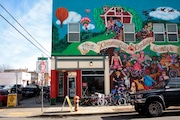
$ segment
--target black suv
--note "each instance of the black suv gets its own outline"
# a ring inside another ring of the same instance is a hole
[[[11,89],[10,93],[16,93],[16,85],[15,83]],[[20,88],[21,92],[22,91],[23,85],[21,84],[17,84],[17,87]],[[18,89],[17,88],[17,90],[18,90]]]
[[[134,94],[131,94],[131,104],[133,104],[135,108],[136,111],[140,114],[148,115],[153,116],[159,116],[161,115],[163,110],[164,110],[170,106],[180,106],[180,78],[172,78],[165,81],[158,83],[153,89],[145,91],[141,91]]]

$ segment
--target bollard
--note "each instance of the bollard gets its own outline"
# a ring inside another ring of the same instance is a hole
[[[79,99],[79,96],[74,96],[74,111],[78,111],[79,101],[80,97]]]

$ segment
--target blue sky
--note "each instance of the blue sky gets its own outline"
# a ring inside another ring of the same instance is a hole
[[[9,11],[20,24],[50,53],[51,53],[51,35],[52,29],[51,31],[52,21],[52,0],[0,0],[0,4]],[[0,61],[0,69],[4,66],[11,68],[17,69],[21,68],[22,69],[27,68],[31,71],[36,69],[36,62],[38,57],[42,57],[42,56],[46,57],[46,55],[44,54],[35,47],[24,37],[18,32],[9,24],[1,17],[0,18],[0,56],[1,54]],[[30,40],[39,47],[40,47],[16,22],[10,17],[4,9],[0,6],[0,14],[5,18],[21,32]]]
[[[51,30],[52,22],[52,0],[0,0],[0,4],[4,6],[18,21],[29,33],[51,53],[51,42],[52,28]],[[0,18],[0,56],[1,54],[0,61],[0,70],[3,65],[12,68],[17,69],[22,68],[27,68],[30,70],[36,70],[36,62],[38,57],[43,57],[41,56],[46,54],[44,54],[35,47],[25,38],[20,34],[1,17]],[[151,8],[147,8],[150,3],[150,7],[152,7],[158,10],[158,7],[171,7],[174,9],[179,9],[179,0],[174,0],[173,2],[166,0],[159,0],[155,3],[150,0],[132,0],[131,4],[128,3],[127,0],[120,0],[120,5],[128,6],[137,10],[138,10],[140,14],[142,10]],[[83,0],[76,0],[76,7],[74,2],[67,2],[67,0],[59,0],[54,9],[62,6],[68,8],[69,11],[75,11],[83,17],[87,14],[83,11],[87,8],[90,8],[91,10],[95,7],[102,7],[102,2],[98,2],[94,3],[95,0],[90,1],[86,4],[84,4]],[[41,47],[35,43],[33,39],[18,25],[0,6],[0,14],[4,17],[20,31],[30,40],[39,47]],[[113,4],[117,3],[117,0],[112,1],[108,0],[102,0],[106,4]],[[158,17],[163,18],[160,16],[156,13],[152,13],[151,16],[158,18]],[[57,18],[54,18],[54,22],[57,23]],[[92,11],[88,14],[92,17]],[[140,4],[137,4],[137,1],[140,1]],[[163,16],[167,18],[167,14]],[[91,24],[94,24],[93,20]],[[61,37],[65,37],[62,34]],[[178,17],[180,16],[178,12]],[[60,30],[62,30],[66,27],[62,27],[64,28]],[[174,20],[178,20],[177,18]]]

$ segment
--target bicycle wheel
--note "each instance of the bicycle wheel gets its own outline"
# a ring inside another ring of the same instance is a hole
[[[118,104],[121,105],[126,105],[126,99],[125,98],[121,98],[118,100]]]
[[[169,72],[169,76],[170,78],[174,78],[178,76],[178,71],[176,70],[171,69]]]
[[[138,71],[134,70],[131,70],[131,76],[133,77],[137,77],[138,75],[137,76]]]
[[[46,92],[43,96],[43,102],[50,102],[50,97]]]
[[[140,71],[139,72],[139,77],[141,77],[145,75],[146,73],[146,72],[142,70]]]
[[[99,98],[97,102],[98,106],[103,106],[104,104],[104,99],[100,98]]]
[[[42,103],[41,102],[41,97],[42,99],[41,95],[37,95],[35,98],[35,102],[38,104]]]
[[[104,100],[104,105],[107,106],[108,104],[108,102],[105,98]]]

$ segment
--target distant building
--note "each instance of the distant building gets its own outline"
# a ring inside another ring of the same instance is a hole
[[[15,70],[11,69],[13,70],[5,70],[5,71],[0,73],[0,84],[5,85],[12,85],[17,83],[18,84],[23,84],[21,85],[25,86],[31,82],[31,73],[29,73],[25,70],[19,69],[20,70]]]
[[[38,82],[38,73],[35,72],[37,71],[29,71],[30,74],[31,72],[31,83],[33,83],[37,84]]]

